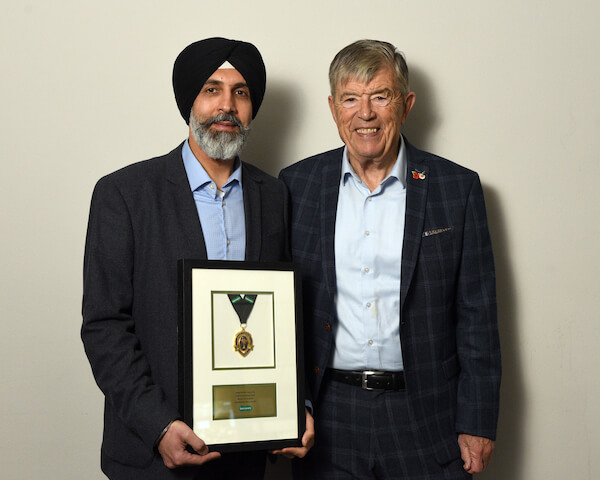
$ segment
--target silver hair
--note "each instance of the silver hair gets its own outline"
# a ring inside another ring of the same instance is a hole
[[[399,90],[403,95],[410,92],[408,67],[403,53],[398,50],[388,42],[366,39],[357,41],[343,48],[334,58],[330,66],[329,75],[331,93],[335,98],[335,90],[338,85],[345,85],[349,80],[354,79],[367,83],[373,78],[378,71],[389,66],[394,68],[397,77]]]

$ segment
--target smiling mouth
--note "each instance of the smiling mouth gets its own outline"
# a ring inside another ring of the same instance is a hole
[[[357,133],[367,135],[377,133],[375,132],[379,131],[379,128],[360,128],[355,130]]]

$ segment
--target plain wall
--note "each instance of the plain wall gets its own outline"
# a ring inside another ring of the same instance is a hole
[[[407,54],[417,101],[404,132],[414,144],[478,171],[484,185],[497,265],[499,312],[504,371],[500,422],[494,462],[480,479],[593,479],[600,470],[600,385],[598,343],[600,328],[599,250],[600,100],[599,3],[585,0],[339,1],[146,1],[1,0],[0,29],[0,137],[1,259],[0,302],[2,325],[0,337],[0,477],[8,479],[99,479],[103,397],[96,386],[79,337],[82,284],[82,258],[90,197],[95,182],[103,175],[130,163],[168,152],[187,136],[187,128],[175,105],[171,85],[172,63],[182,48],[193,41],[214,35],[251,41],[262,51],[268,74],[267,93],[244,157],[273,174],[301,158],[341,145],[327,105],[329,63],[338,50],[361,37],[388,40]],[[287,479],[285,462],[268,475]]]

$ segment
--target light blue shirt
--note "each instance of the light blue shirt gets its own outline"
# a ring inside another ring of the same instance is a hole
[[[186,140],[183,146],[182,153],[184,164],[190,187],[192,191],[202,228],[208,260],[245,260],[245,242],[246,244],[244,205],[243,201],[241,161],[236,157],[233,172],[225,184],[219,190],[195,156]]]
[[[337,369],[350,370],[375,370],[398,371],[403,370],[399,330],[400,318],[400,301],[401,261],[406,203],[406,151],[402,140],[397,159],[390,173],[373,192],[362,182],[349,163],[346,148],[344,151],[335,229],[335,256],[337,291],[335,302],[338,324],[334,332],[335,344],[330,366]]]

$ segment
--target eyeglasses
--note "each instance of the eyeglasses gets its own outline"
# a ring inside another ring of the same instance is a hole
[[[377,93],[369,96],[369,100],[372,106],[377,108],[386,107],[391,104],[394,99],[402,98],[402,94],[395,94],[389,90],[384,92]],[[361,102],[361,98],[368,95],[367,93],[363,95],[343,95],[343,99],[339,103],[343,108],[352,109],[358,107]]]

